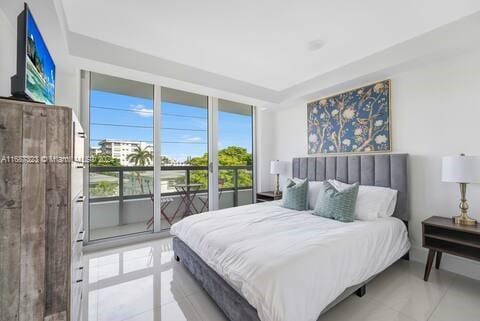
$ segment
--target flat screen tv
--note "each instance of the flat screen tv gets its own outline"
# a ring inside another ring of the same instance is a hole
[[[42,36],[27,4],[25,4],[25,9],[18,17],[17,48],[17,74],[12,77],[12,95],[20,98],[47,104],[55,104],[55,65]]]

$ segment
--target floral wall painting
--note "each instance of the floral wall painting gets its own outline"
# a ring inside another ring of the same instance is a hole
[[[308,154],[329,153],[349,153],[372,152],[391,151],[390,126],[390,80],[380,82],[308,103],[307,107],[308,119]]]

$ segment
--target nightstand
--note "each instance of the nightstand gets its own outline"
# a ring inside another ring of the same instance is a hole
[[[436,269],[439,269],[442,257],[442,253],[446,253],[467,258],[478,261],[480,261],[480,225],[470,226],[454,224],[451,218],[434,216],[422,222],[423,240],[423,247],[428,248],[429,250],[424,276],[424,280],[428,281],[429,275],[436,255]]]
[[[281,199],[282,198],[282,194],[280,191],[280,195],[276,196],[274,196],[274,192],[272,191],[267,191],[265,192],[258,192],[256,195],[257,204],[258,203],[272,201]]]

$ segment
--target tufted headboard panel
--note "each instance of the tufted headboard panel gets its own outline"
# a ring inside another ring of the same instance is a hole
[[[370,185],[388,187],[398,190],[397,203],[394,216],[407,222],[409,218],[407,183],[407,164],[408,154],[370,154],[369,155],[329,156],[293,158],[292,163],[292,169],[293,177],[304,179],[306,178],[311,181],[322,181],[328,179],[335,179],[347,183],[352,183],[359,182],[360,185]]]

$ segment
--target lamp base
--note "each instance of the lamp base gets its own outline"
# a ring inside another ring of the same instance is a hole
[[[279,180],[279,174],[276,174],[276,184],[274,192],[274,197],[278,197],[280,195]]]
[[[456,224],[463,225],[476,225],[477,223],[477,221],[476,220],[471,218],[467,215],[460,215],[452,217],[452,221]]]

